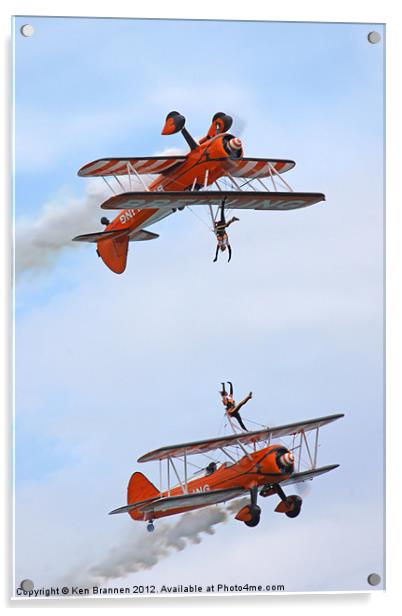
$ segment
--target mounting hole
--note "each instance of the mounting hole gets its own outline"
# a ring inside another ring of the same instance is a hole
[[[34,588],[34,584],[32,580],[28,579],[21,580],[20,587],[23,591],[28,592],[32,591]]]
[[[376,31],[372,31],[367,35],[368,41],[372,44],[376,44],[380,42],[381,38],[381,37],[380,33]]]
[[[376,586],[381,582],[381,578],[379,574],[373,573],[371,573],[368,577],[367,579],[368,583],[372,586]]]
[[[25,37],[29,37],[33,36],[34,32],[34,27],[30,24],[24,24],[20,29],[21,34]]]

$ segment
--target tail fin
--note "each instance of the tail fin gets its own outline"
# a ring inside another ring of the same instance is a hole
[[[151,498],[155,498],[160,496],[159,490],[140,472],[135,472],[130,478],[127,490],[127,500],[128,504],[146,500]]]
[[[112,230],[81,235],[75,237],[72,241],[79,241],[84,242],[97,243],[97,252],[107,266],[114,272],[119,274],[124,272],[126,265],[128,250],[129,237],[126,230]]]
[[[119,274],[123,273],[126,267],[129,239],[128,235],[120,236],[121,237],[99,240],[97,243],[97,252],[109,269],[115,273]]]
[[[138,231],[130,234],[125,230],[114,230],[92,233],[77,236],[72,240],[82,242],[97,243],[97,252],[107,266],[114,272],[119,274],[124,272],[126,265],[128,250],[128,242],[151,240],[159,237],[159,235],[142,229]]]

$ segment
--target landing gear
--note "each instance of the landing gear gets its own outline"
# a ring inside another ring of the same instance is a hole
[[[249,527],[254,527],[258,525],[260,521],[261,511],[260,507],[257,504],[258,487],[256,486],[250,490],[250,496],[251,502],[240,510],[235,517],[235,519],[242,521]]]
[[[147,531],[149,532],[153,532],[155,529],[155,525],[154,527],[153,521],[149,521],[147,525]]]
[[[251,518],[251,519],[247,521],[245,519],[244,523],[249,527],[254,527],[258,525],[260,521],[261,509],[258,505],[252,505],[248,506],[248,511]]]
[[[285,512],[286,516],[290,518],[294,518],[298,516],[301,510],[302,502],[302,500],[300,496],[296,495],[292,495],[287,497],[287,501],[290,502],[293,509],[290,511]]]
[[[297,495],[291,495],[286,497],[280,485],[278,484],[273,484],[272,489],[277,493],[281,500],[275,511],[283,513],[289,518],[293,518],[297,517],[300,513],[302,504],[302,498]]]
[[[106,226],[108,226],[110,223],[109,219],[106,217],[102,217],[100,222],[102,222],[100,223]]]

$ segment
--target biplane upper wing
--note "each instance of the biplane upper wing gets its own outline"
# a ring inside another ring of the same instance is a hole
[[[199,192],[174,191],[170,192],[128,192],[116,195],[102,203],[101,208],[109,210],[118,209],[171,209],[182,207],[200,205],[220,205],[224,198],[226,208],[233,209],[276,210],[290,210],[309,206],[325,200],[325,195],[321,193],[279,192],[255,191],[205,191]]]
[[[162,460],[171,457],[181,457],[185,455],[192,455],[204,453],[224,447],[241,443],[242,445],[265,441],[271,438],[280,438],[284,436],[294,435],[302,431],[306,432],[318,428],[334,421],[344,416],[343,414],[335,414],[327,416],[304,421],[256,431],[236,434],[199,441],[178,444],[157,449],[141,456],[138,460],[139,463],[155,460]]]
[[[140,512],[148,512],[167,511],[177,509],[182,509],[212,505],[227,501],[242,495],[246,490],[240,486],[239,488],[223,489],[214,490],[203,492],[196,492],[188,494],[183,494],[176,496],[165,497],[139,506]]]
[[[228,159],[226,163],[227,169],[233,177],[248,178],[256,178],[269,177],[276,174],[282,174],[292,169],[296,163],[291,160],[263,159],[261,158],[246,158],[244,157],[240,159]]]
[[[174,166],[185,161],[185,156],[155,156],[151,157],[125,158],[108,158],[95,160],[85,165],[78,170],[78,175],[84,177],[94,177],[118,175],[127,175],[131,173],[133,168],[139,174],[157,174],[162,173],[170,169]]]

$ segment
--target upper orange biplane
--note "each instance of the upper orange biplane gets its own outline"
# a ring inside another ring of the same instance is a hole
[[[227,235],[219,237],[217,218],[220,209],[222,217],[224,209],[289,210],[309,206],[326,199],[322,193],[294,192],[281,175],[295,166],[295,161],[244,157],[242,143],[239,138],[227,132],[232,124],[232,118],[223,112],[215,113],[207,135],[197,142],[184,127],[185,117],[174,111],[168,114],[162,133],[166,135],[181,132],[190,148],[186,155],[99,159],[83,166],[77,174],[83,177],[102,177],[113,192],[113,196],[100,205],[103,209],[123,210],[111,223],[105,216],[100,220],[106,227],[106,231],[77,236],[73,240],[96,243],[98,255],[113,272],[122,273],[125,269],[129,242],[156,239],[158,235],[144,229],[165,217],[188,206],[208,206],[212,220],[212,230],[217,236],[219,247],[224,251],[227,245]],[[132,184],[134,177],[141,182],[144,191],[134,191]],[[119,193],[105,179],[109,176],[114,176]],[[144,181],[143,176],[158,175],[148,184]],[[128,186],[123,185],[120,176],[128,176]],[[272,185],[270,189],[264,181],[267,177]],[[278,191],[278,184],[285,186],[285,191]]]

